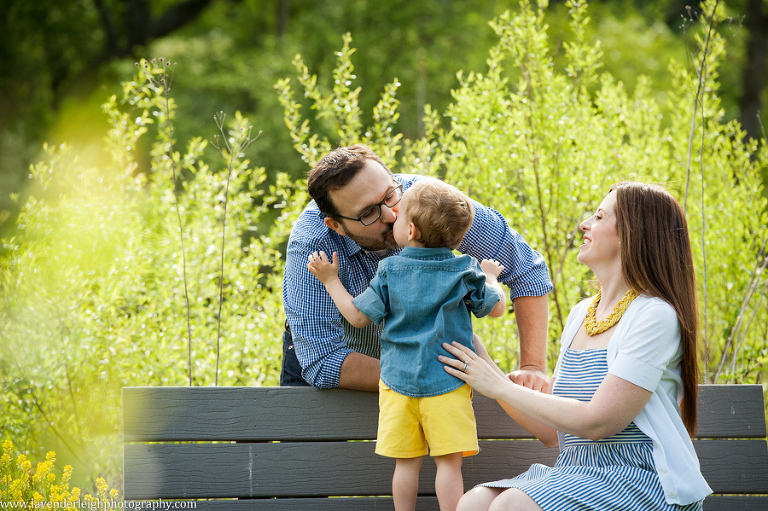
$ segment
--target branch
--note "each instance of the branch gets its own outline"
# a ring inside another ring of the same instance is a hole
[[[692,147],[695,130],[695,126],[697,114],[697,109],[702,89],[705,84],[706,70],[706,60],[709,48],[709,44],[714,22],[714,15],[720,0],[717,0],[710,18],[708,31],[704,46],[701,69],[697,72],[698,78],[697,89],[694,101],[694,107],[691,124],[691,128],[689,136],[688,155],[685,195],[683,209],[687,211],[688,190],[690,182],[690,176],[692,153]]]
[[[159,107],[165,114],[167,119],[168,139],[168,154],[172,172],[174,199],[179,231],[181,250],[186,311],[186,322],[188,342],[188,375],[189,387],[193,384],[192,369],[192,343],[190,311],[190,302],[189,297],[183,223],[181,218],[178,187],[179,187],[174,150],[173,128],[172,121],[172,112],[169,97],[172,78],[172,68],[170,75],[168,69],[172,64],[161,57],[158,64],[156,59],[152,59],[151,64],[145,62],[142,70],[158,100]],[[155,71],[159,71],[159,79],[154,76]],[[136,63],[137,68],[141,65]]]
[[[221,320],[222,315],[224,272],[224,261],[226,237],[228,194],[231,178],[236,160],[244,155],[244,151],[256,139],[251,137],[252,126],[245,127],[242,123],[235,127],[236,135],[230,141],[224,130],[225,113],[221,112],[213,118],[222,135],[223,145],[219,145],[217,135],[213,144],[219,151],[223,158],[227,161],[227,176],[224,195],[223,217],[222,224],[222,239],[220,259],[220,269],[219,302],[217,324],[216,355],[215,386],[218,386],[218,381],[220,354]],[[255,137],[261,136],[260,131]]]
[[[704,314],[703,325],[704,363],[705,381],[708,375],[709,359],[708,336],[708,319],[707,308],[708,304],[706,258],[706,244],[705,240],[706,230],[704,194],[704,173],[703,154],[706,126],[705,112],[703,106],[702,90],[706,83],[707,61],[711,36],[713,29],[716,9],[721,0],[717,0],[710,15],[708,31],[704,45],[700,69],[697,72],[698,77],[689,137],[685,192],[683,208],[685,213],[687,209],[687,204],[689,191],[693,140],[695,131],[698,103],[702,102],[702,139],[699,153],[701,182],[701,204],[702,232],[701,237],[703,265],[703,279]]]
[[[105,5],[103,0],[94,0],[94,3],[98,12],[106,38],[106,41],[104,51],[105,55],[118,55],[120,52],[118,37],[116,28],[110,12]]]

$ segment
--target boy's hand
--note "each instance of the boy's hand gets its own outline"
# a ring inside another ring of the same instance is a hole
[[[498,277],[500,273],[504,270],[504,266],[497,261],[490,259],[485,259],[480,262],[481,269],[485,272],[486,275],[490,275],[494,277]]]
[[[336,252],[333,253],[332,260],[331,262],[323,251],[311,253],[308,257],[308,270],[319,279],[322,283],[326,284],[338,278],[339,265],[338,262],[338,256]]]

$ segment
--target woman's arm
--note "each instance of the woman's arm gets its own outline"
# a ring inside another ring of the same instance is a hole
[[[500,400],[496,400],[499,404],[512,419],[541,441],[544,444],[549,447],[555,446],[558,441],[557,434],[557,430],[544,425],[519,412],[508,404]],[[491,358],[479,337],[475,333],[474,338],[474,344],[478,355],[499,375],[507,381],[510,377],[502,371]],[[550,386],[550,392],[552,387]]]
[[[607,375],[589,402],[546,394],[528,389],[512,382],[484,360],[467,348],[457,343],[452,345],[444,344],[445,349],[458,358],[440,357],[440,361],[446,364],[445,371],[468,383],[478,392],[504,403],[514,411],[510,415],[517,420],[516,415],[522,414],[552,429],[585,438],[598,440],[622,431],[641,411],[652,395],[649,391],[611,374]],[[468,363],[466,372],[461,372],[464,362]]]

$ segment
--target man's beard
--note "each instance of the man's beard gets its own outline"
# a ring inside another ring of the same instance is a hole
[[[390,229],[383,234],[377,237],[357,236],[347,233],[347,236],[363,248],[370,251],[389,250],[395,250],[399,248],[394,238],[391,226]]]

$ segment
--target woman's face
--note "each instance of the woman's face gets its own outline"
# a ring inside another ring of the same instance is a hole
[[[617,230],[616,207],[616,191],[611,191],[602,202],[595,213],[580,224],[580,228],[583,232],[583,243],[579,248],[578,260],[594,270],[596,266],[612,263],[620,262],[620,244]]]

